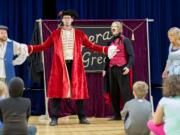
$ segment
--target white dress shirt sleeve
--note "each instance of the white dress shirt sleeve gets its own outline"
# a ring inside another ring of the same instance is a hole
[[[13,51],[15,56],[17,56],[13,61],[13,65],[21,65],[26,59],[29,54],[28,53],[28,49],[26,44],[19,43],[15,41],[13,41]]]

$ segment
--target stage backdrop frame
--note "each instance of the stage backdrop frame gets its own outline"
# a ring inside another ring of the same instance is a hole
[[[136,73],[136,80],[141,80],[146,81],[149,85],[149,98],[153,106],[153,99],[151,93],[151,80],[150,59],[149,38],[149,22],[153,22],[153,20],[151,19],[136,19],[126,20],[118,19],[116,20],[76,20],[74,23],[74,27],[83,30],[88,36],[91,41],[102,45],[106,45],[108,40],[111,38],[110,30],[110,26],[113,21],[119,21],[123,23],[123,34],[130,39],[133,43],[134,50],[135,52],[135,64],[134,68]],[[59,20],[43,20],[39,19],[35,21],[39,23],[41,42],[43,42],[52,32],[52,31],[60,27],[61,23]],[[86,58],[92,60],[92,58],[100,61],[102,62],[98,65],[97,61],[90,64],[91,66],[86,67],[86,63],[83,64],[85,64],[85,68],[87,73],[102,72],[104,64],[105,57],[106,56],[95,53],[90,53],[88,49],[83,49],[83,58],[85,58],[85,53],[91,55],[91,58]],[[43,53],[42,54],[43,68],[45,72],[44,73],[44,86],[45,90],[46,112],[47,115],[47,99],[48,101],[46,94],[47,82],[49,77],[51,64],[49,63],[52,59],[53,58],[48,56],[52,56],[53,50],[54,49],[49,49]],[[102,31],[98,33],[97,29],[103,30],[103,34]],[[102,38],[101,40],[97,39],[97,38],[101,37]],[[144,30],[141,30],[143,26]],[[92,35],[94,31],[95,35]],[[107,114],[103,114],[104,117]],[[154,110],[153,107],[152,105],[152,110]],[[86,60],[83,61],[86,62]],[[94,29],[93,31],[91,30]]]

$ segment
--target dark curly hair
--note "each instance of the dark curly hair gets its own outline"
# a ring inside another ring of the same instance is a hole
[[[168,97],[172,96],[172,97],[176,96],[180,96],[180,75],[173,75],[171,76],[170,76],[166,79],[163,81],[163,96]]]

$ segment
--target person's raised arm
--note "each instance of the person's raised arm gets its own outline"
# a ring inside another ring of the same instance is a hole
[[[106,46],[101,46],[97,44],[90,42],[87,36],[88,35],[83,34],[83,45],[89,49],[93,51],[96,51],[101,53],[108,54],[108,47]]]
[[[44,42],[42,44],[36,45],[28,45],[28,50],[29,54],[33,53],[34,52],[39,52],[43,51],[48,48],[52,46],[53,45],[52,34],[49,38],[48,36],[48,39]]]
[[[93,43],[89,41],[87,35],[83,34],[82,38],[83,42],[83,45],[93,51],[95,51],[106,54],[111,59],[113,57],[114,57],[118,50],[116,46],[112,46],[108,47],[107,46],[103,46]]]

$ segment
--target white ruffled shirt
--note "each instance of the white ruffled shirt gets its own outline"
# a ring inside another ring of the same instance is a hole
[[[74,45],[74,29],[70,30],[62,30],[62,39],[63,51],[65,60],[73,60]]]
[[[13,41],[13,48],[14,56],[18,56],[13,60],[12,64],[15,66],[16,65],[21,65],[26,59],[28,55],[28,49],[26,44],[22,44],[15,41]],[[4,62],[4,58],[6,51],[7,46],[7,42],[6,42],[3,44],[0,43],[0,78],[6,78],[5,66]],[[9,38],[7,41],[11,41]]]

